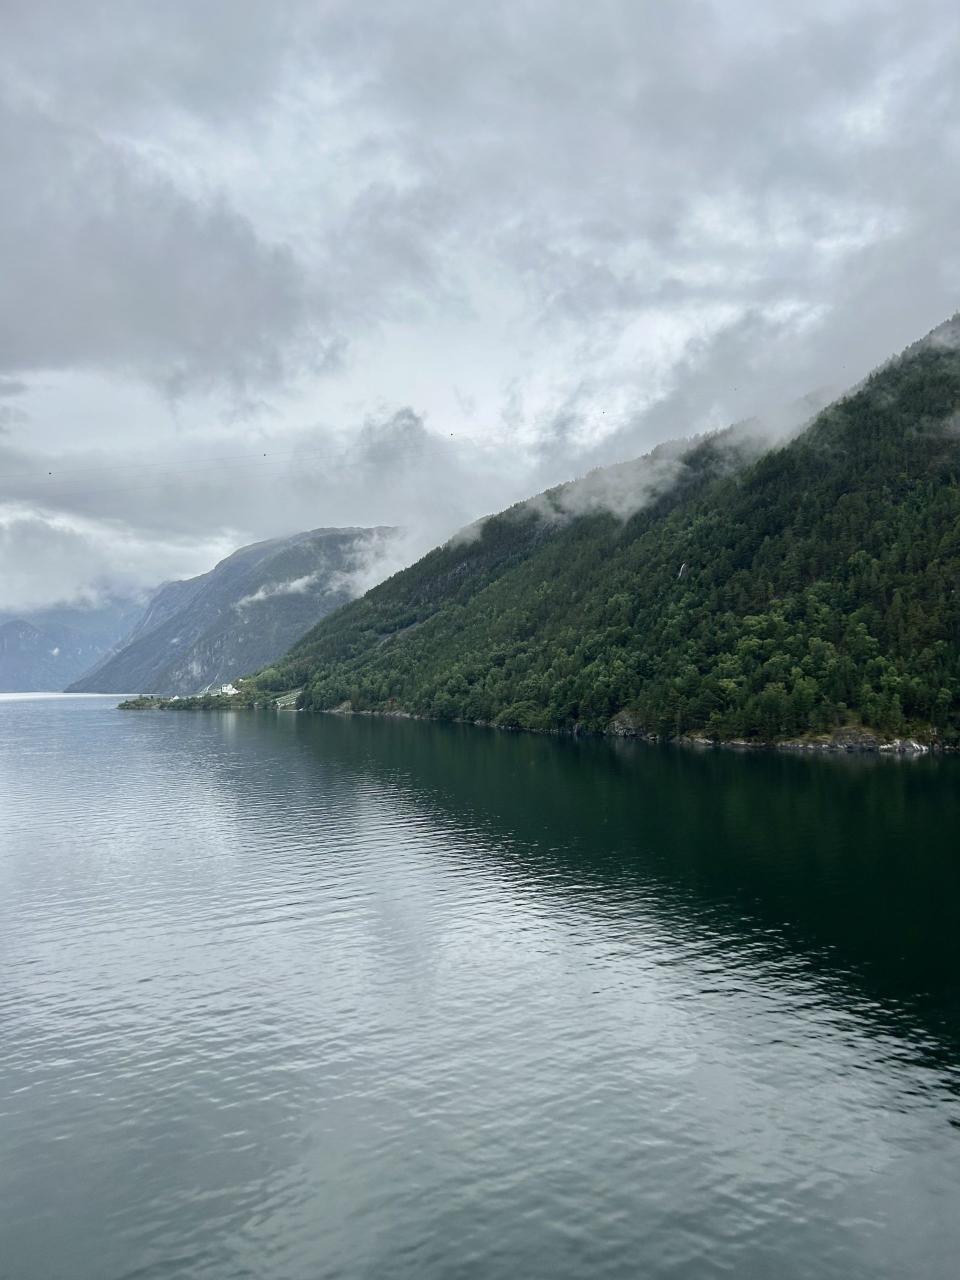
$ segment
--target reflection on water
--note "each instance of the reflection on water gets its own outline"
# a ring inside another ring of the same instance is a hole
[[[954,1277],[960,1237],[958,934],[955,928],[960,761],[822,760],[559,741],[405,722],[302,716],[122,714],[101,699],[0,700],[0,1142],[0,1275],[22,1278],[411,1276],[416,1277]]]

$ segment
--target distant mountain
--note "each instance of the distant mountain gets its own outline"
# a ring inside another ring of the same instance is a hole
[[[351,598],[350,578],[374,556],[395,530],[384,528],[320,529],[242,547],[207,573],[192,579],[165,584],[156,592],[123,648],[105,658],[69,687],[72,692],[191,694],[233,680],[278,658],[317,621]]]
[[[0,691],[59,691],[76,679],[102,658],[128,633],[143,611],[143,603],[129,598],[120,598],[95,606],[57,606],[20,615],[0,612]]]
[[[886,735],[913,733],[960,743],[960,320],[954,318],[826,409],[789,442],[759,451],[730,432],[591,474],[482,522],[317,625],[285,658],[257,677],[264,693],[305,686],[301,701],[307,708],[395,711],[550,731],[638,732],[771,741],[797,735],[873,730]]]

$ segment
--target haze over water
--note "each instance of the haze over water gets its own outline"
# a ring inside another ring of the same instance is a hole
[[[951,1278],[960,1252],[960,943],[957,929],[960,760],[810,759],[554,740],[407,722],[297,715],[117,713],[114,698],[4,698],[0,699],[0,1269],[3,1280],[367,1277],[502,1280],[524,1277]]]

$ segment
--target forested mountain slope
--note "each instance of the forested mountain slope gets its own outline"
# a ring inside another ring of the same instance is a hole
[[[483,522],[472,541],[453,541],[321,622],[284,660],[257,679],[263,690],[304,685],[303,704],[315,708],[391,709],[545,730],[606,729],[615,716],[647,732],[769,739],[861,723],[887,733],[927,730],[952,741],[960,729],[960,326],[953,320],[822,413],[799,437],[752,460],[726,435],[698,443],[648,485],[650,459],[595,475]],[[577,498],[585,486],[617,495],[613,515]],[[631,479],[648,487],[624,519]]]
[[[394,533],[389,529],[317,529],[240,548],[207,573],[185,581],[168,583],[158,590],[128,642],[70,687],[75,692],[143,692],[184,695],[230,680],[280,656],[309,627],[350,598],[349,576],[363,563],[376,543]]]

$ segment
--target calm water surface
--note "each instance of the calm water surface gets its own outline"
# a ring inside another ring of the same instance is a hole
[[[813,760],[554,741],[423,724],[297,715],[118,713],[113,698],[4,699],[0,708],[0,1276],[14,1280],[439,1278],[691,1277],[954,1280],[960,1266],[960,760]]]

